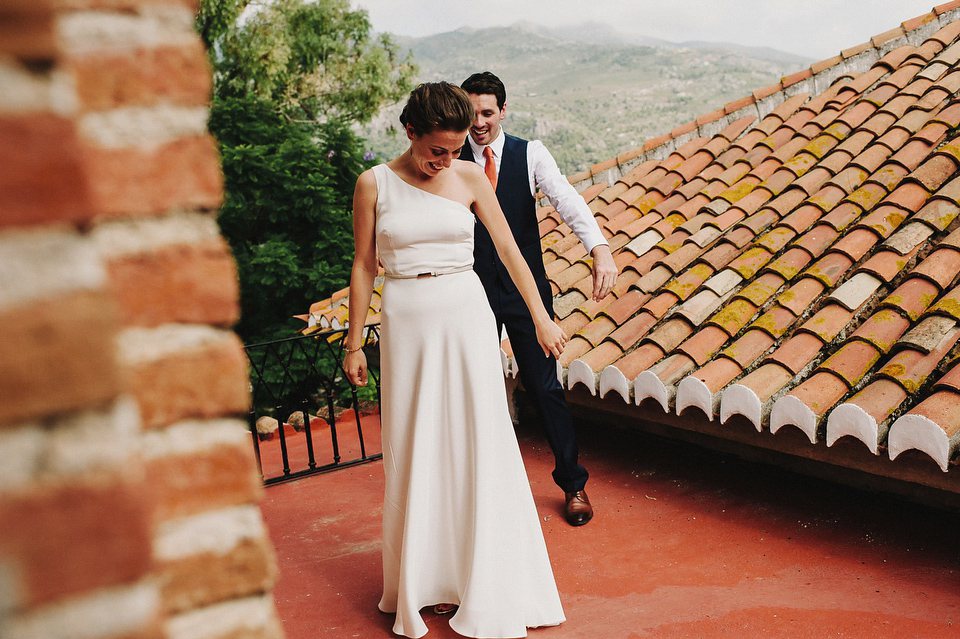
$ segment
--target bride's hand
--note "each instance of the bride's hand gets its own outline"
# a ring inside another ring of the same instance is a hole
[[[562,353],[567,340],[565,333],[555,321],[551,320],[542,323],[537,326],[537,337],[545,356],[554,355],[558,360]]]
[[[343,365],[344,371],[349,381],[355,386],[366,386],[367,382],[367,364],[365,355],[362,350],[348,352],[344,359]]]

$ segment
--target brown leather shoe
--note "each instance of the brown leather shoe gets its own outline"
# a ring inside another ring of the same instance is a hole
[[[593,516],[594,512],[587,495],[584,490],[573,492],[569,492],[565,493],[566,503],[565,512],[565,516],[568,523],[573,526],[580,526],[589,522]]]

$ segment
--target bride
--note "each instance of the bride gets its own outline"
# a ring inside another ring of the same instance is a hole
[[[481,166],[457,159],[475,113],[467,93],[450,83],[421,84],[412,93],[400,117],[411,147],[398,158],[364,172],[358,179],[354,196],[355,255],[351,272],[349,325],[344,369],[352,384],[366,385],[367,367],[360,340],[380,259],[386,272],[382,295],[381,357],[383,466],[386,480],[383,507],[383,591],[379,609],[396,614],[393,632],[416,639],[428,631],[419,611],[431,605],[438,614],[452,612],[450,627],[467,637],[523,637],[528,627],[560,624],[564,617],[537,514],[509,414],[494,317],[481,284],[472,269],[474,224],[484,224],[533,317],[542,350],[559,358],[567,338],[545,309],[531,274],[518,249]]]

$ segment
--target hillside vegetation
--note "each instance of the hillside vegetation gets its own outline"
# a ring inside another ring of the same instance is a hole
[[[411,50],[420,69],[419,81],[447,80],[458,84],[474,71],[489,70],[501,77],[507,86],[507,116],[503,127],[511,134],[543,140],[566,175],[581,171],[713,110],[810,65],[812,61],[776,51],[706,43],[678,45],[650,39],[636,40],[650,44],[626,43],[600,37],[595,28],[585,25],[580,38],[569,30],[562,34],[527,25],[476,30],[467,29],[421,38],[396,38],[400,48]],[[389,159],[406,149],[406,139],[397,133],[400,104],[384,109],[363,132],[375,152]]]

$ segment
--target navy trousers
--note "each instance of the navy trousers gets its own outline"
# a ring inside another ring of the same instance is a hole
[[[554,481],[565,493],[583,490],[589,473],[578,463],[578,447],[571,415],[566,402],[563,388],[557,377],[557,361],[553,356],[545,357],[536,337],[535,326],[519,292],[514,287],[511,292],[498,283],[485,288],[496,318],[498,334],[505,325],[519,371],[521,382],[533,401],[534,406],[543,424],[547,438],[555,457]],[[548,283],[545,291],[540,291],[547,304],[547,310],[551,310]]]

